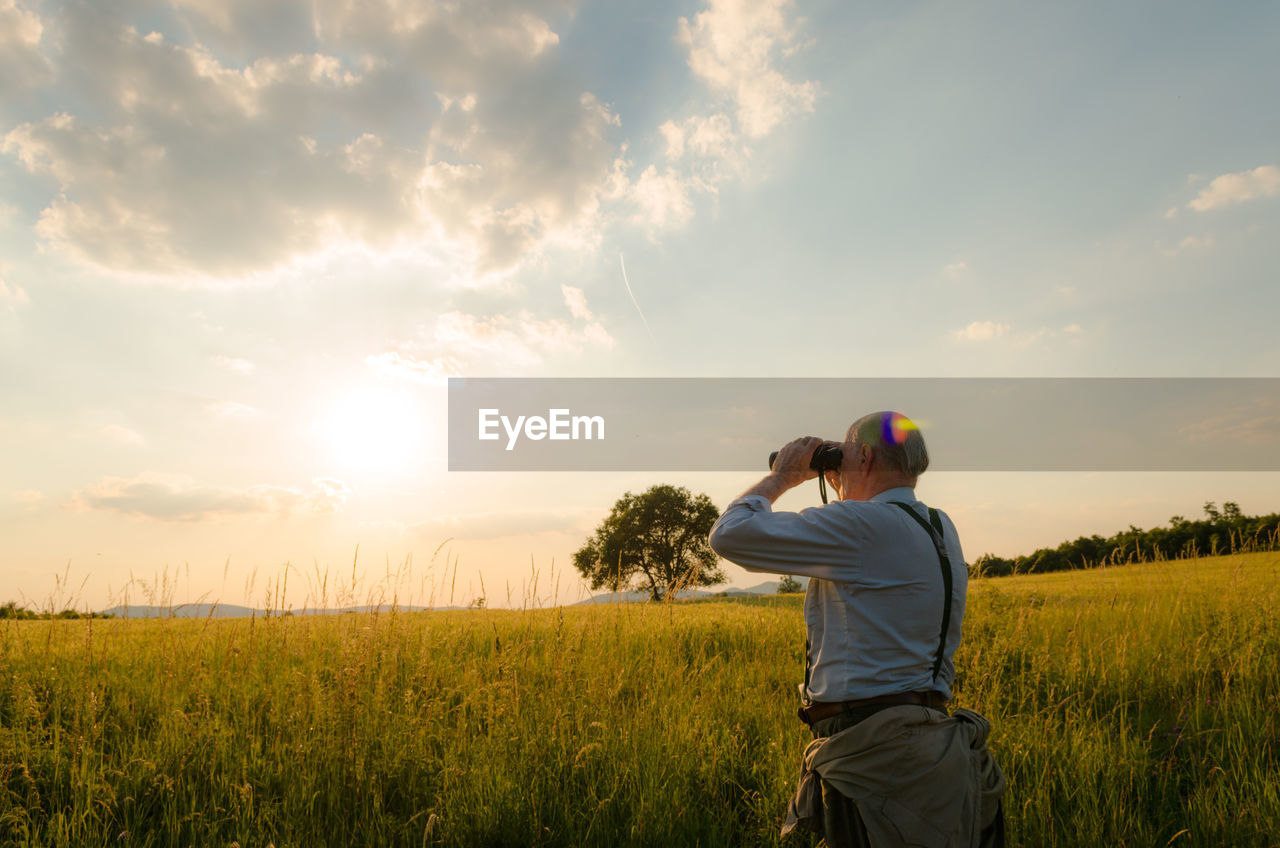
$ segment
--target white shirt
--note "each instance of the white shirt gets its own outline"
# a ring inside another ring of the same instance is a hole
[[[733,500],[712,529],[708,542],[719,555],[750,571],[809,576],[803,611],[809,640],[810,678],[806,697],[818,702],[838,702],[901,692],[938,690],[948,697],[955,673],[951,658],[960,641],[968,573],[955,527],[947,515],[939,511],[953,578],[951,617],[942,664],[936,682],[932,677],[943,614],[943,580],[931,535],[891,502],[902,501],[928,521],[927,507],[916,499],[913,488],[901,487],[883,491],[867,501],[843,500],[797,512],[773,512],[769,499],[757,494]]]

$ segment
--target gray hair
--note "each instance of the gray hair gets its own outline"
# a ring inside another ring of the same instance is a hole
[[[868,445],[879,458],[890,468],[908,476],[916,477],[923,473],[929,465],[928,453],[920,430],[907,417],[892,411],[881,411],[862,416],[850,426],[847,437],[855,446]],[[892,424],[896,418],[906,422],[905,438],[899,443],[886,435],[893,432]]]

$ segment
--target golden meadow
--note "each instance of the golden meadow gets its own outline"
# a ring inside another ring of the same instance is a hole
[[[800,596],[509,611],[393,612],[246,619],[54,620],[0,622],[0,845],[273,846],[774,845],[808,733],[793,715],[803,644]],[[1006,803],[1011,843],[1032,846],[1280,845],[1280,553],[1263,553],[973,581],[958,660],[957,702],[993,719],[992,747],[1010,780]]]

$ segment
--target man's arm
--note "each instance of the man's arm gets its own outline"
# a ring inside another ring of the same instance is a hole
[[[758,496],[764,497],[772,504],[784,493],[796,485],[782,475],[775,473],[771,473],[742,493],[739,497]]]
[[[856,543],[848,531],[851,523],[847,517],[838,517],[829,510],[825,516],[817,507],[797,513],[774,513],[770,505],[787,490],[818,475],[808,467],[813,452],[824,441],[811,436],[791,442],[779,452],[772,472],[730,504],[711,531],[708,543],[720,556],[750,571],[800,575],[832,580],[848,579],[857,557]]]
[[[819,475],[809,467],[816,448],[823,444],[823,440],[816,437],[803,437],[790,442],[780,450],[769,473],[758,483],[743,492],[740,498],[757,495],[767,498],[771,504],[789,489]]]

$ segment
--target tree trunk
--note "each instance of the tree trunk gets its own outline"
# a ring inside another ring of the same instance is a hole
[[[641,562],[640,567],[649,583],[650,601],[663,601],[663,595],[660,589],[659,584],[645,562]]]

